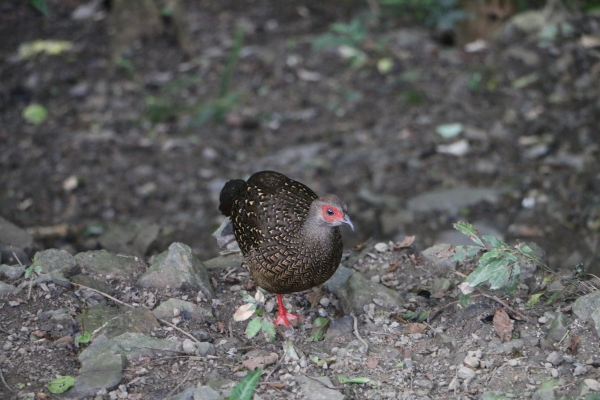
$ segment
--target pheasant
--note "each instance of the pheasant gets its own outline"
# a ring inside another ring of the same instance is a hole
[[[262,171],[254,174],[246,181],[238,179],[227,182],[221,191],[219,210],[226,216],[231,217],[234,233],[252,277],[257,285],[268,291],[276,294],[278,303],[277,325],[291,326],[290,320],[298,319],[296,315],[287,312],[283,304],[282,295],[305,290],[323,283],[333,275],[341,261],[343,246],[339,225],[347,224],[354,230],[353,224],[348,216],[345,203],[336,195],[330,194],[319,197],[307,186],[291,179],[280,173],[269,171]]]

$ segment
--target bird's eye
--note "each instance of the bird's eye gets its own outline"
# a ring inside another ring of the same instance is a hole
[[[330,208],[326,210],[327,215],[332,216],[334,215],[334,211]]]

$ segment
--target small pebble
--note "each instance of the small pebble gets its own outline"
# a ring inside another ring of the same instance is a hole
[[[375,250],[376,250],[381,253],[386,252],[389,248],[389,246],[385,243],[382,242],[378,243],[374,246]]]
[[[457,376],[462,379],[467,380],[473,379],[475,376],[475,372],[471,369],[467,367],[460,367],[457,372]]]
[[[322,297],[319,302],[321,306],[326,307],[330,304],[330,302],[329,298],[325,297]]]

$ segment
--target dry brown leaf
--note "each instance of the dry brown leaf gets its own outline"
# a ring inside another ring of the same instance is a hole
[[[576,354],[577,352],[580,341],[580,337],[576,335],[572,337],[571,340],[570,344],[567,349],[567,354],[572,355]]]
[[[247,360],[243,361],[242,365],[246,368],[252,371],[259,367],[263,367],[266,365],[274,364],[278,359],[278,355],[275,353],[271,353],[266,356],[260,356],[251,358]]]
[[[395,243],[392,247],[395,251],[396,250],[409,247],[413,244],[415,240],[415,236],[407,236],[400,242]]]
[[[256,309],[256,304],[252,303],[246,303],[238,308],[234,314],[233,316],[233,320],[237,322],[244,321],[251,317]]]
[[[425,324],[419,323],[412,323],[407,326],[406,331],[409,334],[418,334],[422,333],[426,330],[427,326]]]
[[[493,319],[493,325],[496,332],[502,341],[510,341],[514,327],[507,313],[502,308],[498,308],[495,313]]]
[[[367,367],[371,369],[375,369],[376,368],[378,364],[378,360],[376,357],[372,356],[369,356],[367,360]]]

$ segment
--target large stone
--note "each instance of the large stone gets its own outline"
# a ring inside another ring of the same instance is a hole
[[[305,398],[313,400],[342,400],[346,397],[338,391],[330,388],[330,387],[334,386],[328,377],[318,377],[310,378],[304,375],[299,375],[294,378],[298,383]]]
[[[65,250],[51,249],[36,253],[33,259],[33,264],[36,266],[41,266],[43,274],[50,273],[57,273],[63,276],[68,277],[77,272],[77,263],[74,257]]]
[[[203,262],[206,269],[211,270],[219,270],[232,268],[241,266],[241,265],[244,260],[242,253],[238,252],[216,257]]]
[[[79,359],[81,366],[79,376],[76,377],[74,387],[59,396],[66,399],[81,399],[95,396],[98,391],[102,389],[109,391],[117,387],[123,376],[123,370],[126,365],[126,359],[123,354],[123,350],[116,342],[101,335],[98,337],[80,354]]]
[[[210,300],[215,294],[207,270],[197,256],[195,256],[189,246],[179,243],[174,243],[169,246],[168,251],[162,253],[155,257],[153,264],[148,268],[147,272],[140,277],[137,282],[140,286],[148,288],[165,288],[168,286],[175,289],[180,288],[185,284],[201,291]]]
[[[79,323],[86,331],[91,332],[101,329],[100,333],[105,334],[109,339],[127,332],[149,333],[153,330],[160,327],[160,325],[150,310],[139,308],[128,308],[124,309],[103,305],[99,305],[89,309],[87,313],[80,315],[76,317]]]
[[[18,264],[18,260],[13,260],[14,257],[12,253],[15,252],[23,265],[30,265],[29,258],[26,256],[32,254],[36,247],[33,237],[26,231],[5,219],[0,216],[0,262],[4,262],[13,265]]]
[[[25,268],[20,266],[11,266],[3,264],[4,265],[0,265],[0,279],[2,279],[6,278],[9,280],[14,280],[18,279],[24,274],[25,270]]]
[[[363,314],[364,306],[374,302],[373,300],[377,299],[377,304],[382,304],[387,309],[391,310],[397,307],[401,307],[405,300],[396,292],[380,284],[368,280],[361,274],[344,267],[339,267],[335,274],[326,283],[327,289],[336,295],[345,314],[349,315],[353,311],[358,314]]]
[[[105,250],[96,250],[77,254],[75,257],[77,264],[87,272],[105,275],[111,275],[125,277],[131,277],[145,270],[145,265],[139,258],[132,256],[123,256],[115,254]]]
[[[0,297],[3,297],[14,292],[16,288],[12,285],[2,282],[0,282]]]
[[[137,360],[141,357],[147,357],[152,358],[168,356],[172,356],[182,352],[183,351],[182,342],[165,339],[161,339],[149,336],[145,334],[137,332],[127,332],[113,338],[114,341],[119,344],[128,360],[132,361]]]
[[[205,316],[209,315],[209,311],[196,304],[179,299],[172,298],[162,303],[152,311],[156,318],[168,320],[176,316],[174,310],[184,311],[188,312],[191,318],[196,320],[203,321]]]
[[[589,294],[580,297],[574,302],[572,307],[573,311],[577,317],[583,321],[587,321],[592,315],[594,311],[600,309],[600,291],[596,291]]]
[[[142,257],[149,255],[158,241],[161,231],[160,226],[152,222],[146,221],[139,221],[124,225],[113,225],[98,239],[100,244],[103,248],[116,253],[130,254]]]

